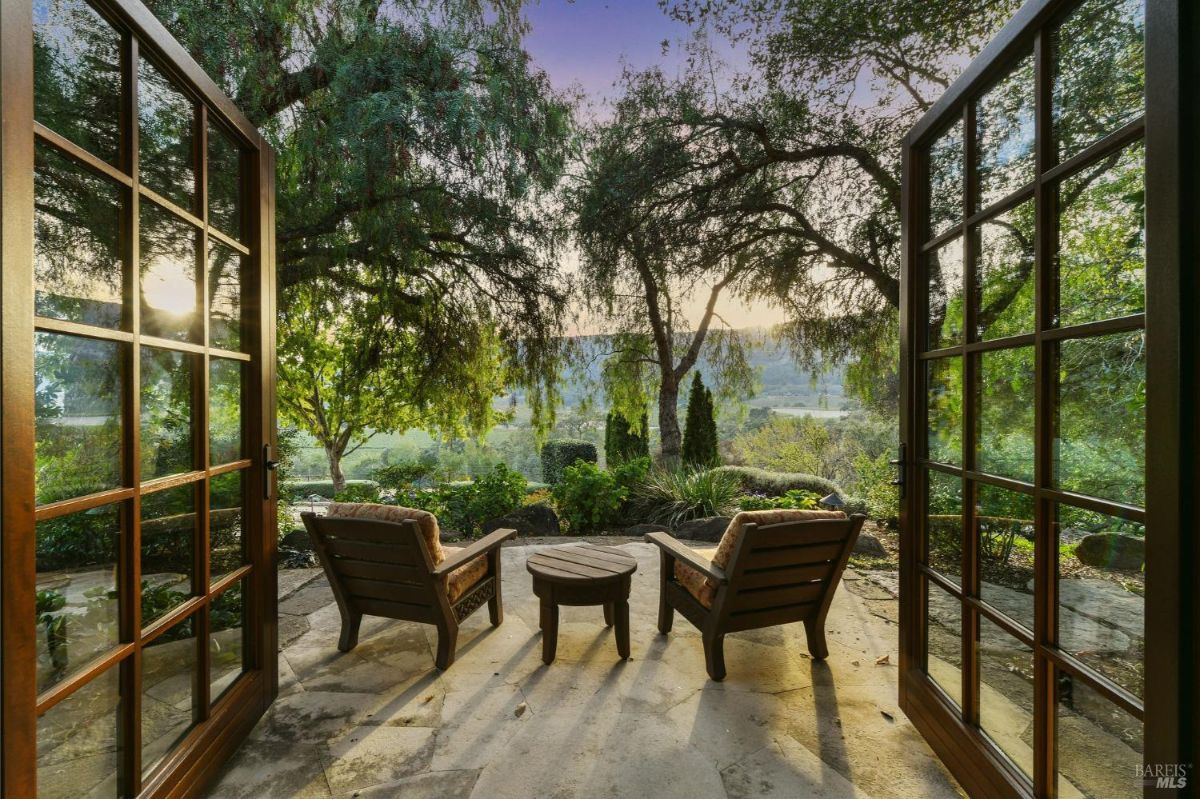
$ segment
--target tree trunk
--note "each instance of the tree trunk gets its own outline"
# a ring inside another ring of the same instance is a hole
[[[324,448],[327,456],[331,478],[335,495],[343,491],[346,485],[346,479],[342,470],[341,463],[343,452],[335,445],[326,445]]]
[[[664,466],[671,469],[679,468],[681,460],[682,439],[678,417],[678,384],[672,377],[663,376],[659,391],[659,422],[661,442],[661,461]]]

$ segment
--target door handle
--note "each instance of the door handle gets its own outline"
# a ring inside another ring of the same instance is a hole
[[[270,444],[265,444],[263,448],[263,461],[264,465],[263,480],[263,484],[264,498],[268,500],[272,499],[272,473],[279,467],[280,461],[271,459],[271,448]]]
[[[900,497],[903,498],[905,494],[906,478],[906,447],[904,443],[900,443],[898,449],[898,458],[889,461],[890,465],[897,466],[897,477],[891,481],[891,484],[897,486],[899,490]]]

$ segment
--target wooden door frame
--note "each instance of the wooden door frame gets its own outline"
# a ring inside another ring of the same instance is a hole
[[[1200,85],[1200,12],[1182,0],[1146,0],[1146,101],[1145,116],[1147,409],[1146,450],[1147,530],[1144,727],[1144,757],[1147,764],[1200,764],[1197,737],[1200,702],[1197,665],[1200,659],[1200,592],[1194,587],[1200,563],[1195,521],[1200,493],[1200,428],[1194,420],[1200,377],[1200,321],[1193,310],[1200,301],[1197,237],[1200,218],[1196,146],[1200,117],[1194,102],[1195,85]],[[1004,760],[992,755],[977,729],[960,721],[922,669],[926,612],[919,560],[922,544],[915,526],[923,499],[918,432],[923,429],[919,350],[924,328],[922,263],[925,148],[996,78],[1033,47],[1043,28],[1077,3],[1073,0],[1029,0],[908,134],[903,143],[900,429],[908,485],[901,503],[901,600],[900,705],[972,796],[1018,797],[1031,795]],[[1035,704],[1052,714],[1054,698],[1053,676],[1040,669],[1034,679]],[[1035,795],[1053,795],[1053,768],[1034,774]],[[1052,722],[1036,727],[1034,750],[1053,750]],[[1047,48],[1034,51],[1037,92],[1046,91],[1048,67],[1035,61]],[[1053,578],[1053,564],[1041,559],[1039,579]],[[1039,373],[1039,398],[1054,387]],[[1193,766],[1187,793],[1196,796],[1196,772]],[[1038,604],[1039,615],[1053,611]]]
[[[197,796],[277,695],[276,515],[274,477],[265,464],[275,445],[275,157],[270,145],[139,0],[90,0],[124,35],[129,53],[149,52],[160,67],[200,104],[199,124],[213,118],[234,135],[242,149],[243,240],[248,250],[242,274],[244,344],[252,367],[243,370],[243,409],[258,409],[243,415],[242,441],[249,467],[244,469],[244,525],[250,586],[245,611],[247,671],[174,748],[162,765],[143,782],[141,774],[131,774],[142,796]],[[5,0],[0,6],[0,273],[0,485],[0,736],[0,796],[28,797],[36,794],[37,720],[34,590],[35,583],[34,386],[33,176],[34,172],[33,35],[32,0]],[[135,669],[122,667],[123,714],[137,713]],[[127,95],[136,72],[136,63],[124,64]],[[124,148],[136,147],[136,131],[126,131]],[[194,609],[199,616],[207,616],[207,598]],[[127,268],[137,272],[136,258],[130,255]],[[128,212],[136,219],[137,193]],[[137,742],[124,741],[125,757]],[[125,550],[139,542],[122,541]],[[207,563],[207,552],[196,562]]]

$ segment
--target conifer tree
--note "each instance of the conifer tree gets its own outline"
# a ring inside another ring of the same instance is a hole
[[[718,460],[716,426],[714,416],[714,406],[711,391],[703,385],[701,374],[697,371],[694,375],[685,418],[685,426],[682,449],[682,459],[685,466],[696,468],[704,468],[716,465]]]

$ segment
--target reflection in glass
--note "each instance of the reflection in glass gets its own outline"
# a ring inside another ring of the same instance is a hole
[[[1143,525],[1065,505],[1057,506],[1058,558],[1059,646],[1141,699],[1144,687],[1144,669],[1145,575],[1144,571],[1145,529]]]
[[[152,771],[189,730],[194,722],[194,688],[198,666],[193,616],[185,619],[150,642],[142,650],[142,767],[144,775]]]
[[[121,484],[121,460],[122,344],[55,333],[38,332],[35,339],[35,391],[36,501],[40,505],[89,494],[117,487]]]
[[[105,161],[117,166],[120,152],[120,108],[121,100],[120,53],[121,36],[84,0],[33,0],[35,119]]]
[[[962,465],[962,407],[963,385],[962,358],[957,356],[927,361],[928,457],[932,460],[953,465]]]
[[[210,699],[214,704],[244,670],[244,578],[213,600],[210,606],[210,635],[208,651],[210,672]]]
[[[926,470],[927,505],[927,564],[957,585],[961,585],[963,513],[962,496],[962,481],[960,477],[933,470]]]
[[[981,617],[978,643],[980,676],[979,725],[991,740],[1029,776],[1033,774],[1033,657],[1031,649],[1008,634],[985,617]]]
[[[1058,347],[1059,418],[1056,431],[1055,472],[1057,486],[1067,490],[1141,506],[1145,505],[1145,448],[1146,390],[1145,333],[1140,331],[1064,341]]]
[[[51,708],[37,719],[37,796],[41,799],[77,799],[84,796],[90,799],[115,799],[120,795],[118,783],[122,753],[119,729],[121,715],[119,666],[113,666]]]
[[[141,476],[143,481],[175,473],[190,471],[193,467],[192,402],[194,356],[181,352],[141,347]]]
[[[242,256],[238,253],[210,238],[208,258],[208,273],[210,312],[210,346],[235,351],[241,349],[241,276]]]
[[[208,223],[222,232],[237,239],[241,240],[240,161],[240,150],[230,137],[218,127],[210,124],[208,131],[208,161],[207,166],[208,188]]]
[[[1033,201],[1028,201],[983,223],[976,228],[977,241],[976,272],[979,296],[976,323],[977,336],[981,341],[1032,332],[1035,324],[1034,257],[1034,234],[1035,222]]]
[[[140,171],[141,182],[185,210],[194,211],[195,179],[194,152],[195,109],[193,103],[185,96],[155,67],[143,58],[139,64],[138,104]]]
[[[992,87],[979,101],[976,111],[979,186],[976,210],[990,206],[1032,181],[1036,170],[1034,154],[1034,81],[1032,56],[1025,58],[1004,78]]]
[[[929,285],[928,304],[928,348],[932,350],[962,344],[964,326],[963,305],[964,301],[963,254],[962,239],[959,237],[947,243],[928,255],[927,262]]]
[[[964,180],[964,153],[963,124],[959,120],[930,146],[928,155],[929,165],[929,237],[934,238],[962,219]]]
[[[976,517],[980,575],[980,597],[990,605],[1030,630],[1034,628],[1034,606],[1033,589],[1035,558],[1035,533],[1034,502],[1032,496],[985,484],[977,484]]]
[[[212,357],[210,361],[209,408],[210,461],[213,466],[236,461],[242,457],[241,420],[242,366],[240,361]]]
[[[189,341],[196,341],[198,298],[197,294],[196,259],[198,230],[150,201],[141,202],[140,250],[142,293],[142,333],[151,336]]]
[[[1061,183],[1058,190],[1059,216],[1058,266],[1059,270],[1058,325],[1067,326],[1139,313],[1145,308],[1145,232],[1144,147],[1139,143],[1113,154]]]
[[[1110,702],[1084,683],[1060,671],[1057,675],[1057,715],[1058,793],[1060,797],[1079,796],[1089,799],[1132,799],[1143,796],[1142,781],[1132,776],[1143,763],[1143,724],[1134,717]]]
[[[108,505],[86,511],[41,521],[36,524],[37,691],[41,693],[59,682],[95,657],[113,648],[119,641],[117,566],[121,525],[119,505]]]
[[[215,582],[244,564],[245,560],[243,533],[243,470],[222,474],[212,478],[210,482],[210,580]]]
[[[977,463],[978,470],[1006,477],[1032,482],[1034,475],[1034,406],[1035,355],[1033,346],[983,352],[980,357]]]
[[[1143,111],[1145,74],[1144,19],[1144,0],[1084,0],[1052,36],[1055,69],[1052,96],[1053,121],[1059,159],[1064,160],[1132,120]]]
[[[926,579],[927,615],[926,636],[926,672],[961,709],[962,702],[962,605],[961,601]]]
[[[194,542],[196,533],[195,484],[187,484],[178,487],[152,493],[142,497],[141,554],[142,586],[141,590],[142,626],[146,627],[188,599],[192,592],[192,575],[194,571]]]
[[[34,262],[36,287],[35,310],[38,315],[109,328],[121,327],[123,295],[123,266],[119,232],[122,225],[123,191],[119,185],[92,173],[38,139],[35,150],[35,171]]]

